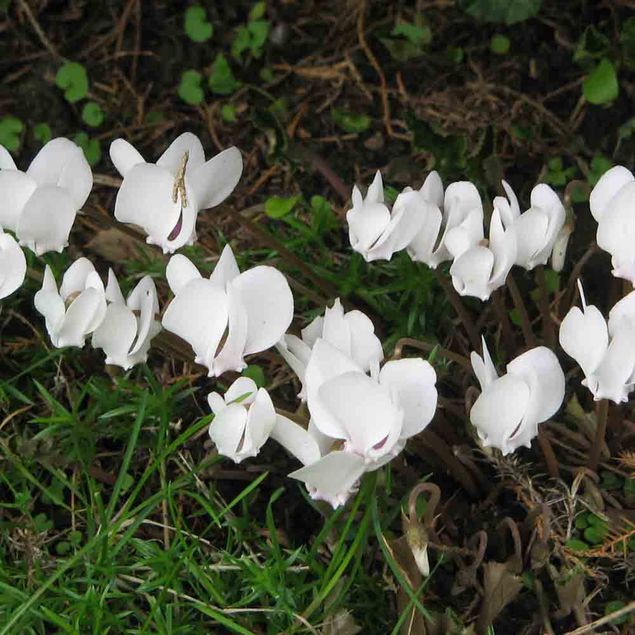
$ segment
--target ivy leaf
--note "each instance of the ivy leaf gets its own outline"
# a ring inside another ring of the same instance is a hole
[[[331,113],[334,122],[343,130],[348,133],[359,133],[363,132],[369,128],[371,123],[371,118],[368,116],[337,108],[334,108]]]
[[[0,120],[0,145],[1,145],[11,152],[15,152],[19,149],[21,140],[20,136],[24,128],[24,125],[21,120],[13,116],[6,116]]]
[[[67,62],[60,67],[56,75],[56,84],[60,89],[64,90],[65,99],[70,103],[74,103],[86,97],[89,86],[86,70],[82,64],[74,62]]]
[[[205,8],[199,5],[192,5],[185,11],[184,26],[185,32],[192,41],[200,43],[209,40],[213,34],[213,26],[207,19],[207,14]]]
[[[619,86],[616,73],[614,66],[610,60],[603,58],[584,80],[582,88],[585,99],[590,103],[596,105],[600,105],[608,103],[616,99],[619,93]]]
[[[229,95],[236,91],[242,85],[237,81],[227,60],[223,54],[219,53],[215,59],[209,79],[209,87],[212,92],[219,95]]]
[[[33,129],[33,135],[36,140],[43,144],[48,143],[52,138],[52,132],[50,127],[47,123],[43,122],[35,125]]]
[[[275,196],[268,199],[265,204],[265,213],[271,218],[276,219],[280,219],[290,213],[300,199],[300,194],[292,197],[283,197]]]
[[[535,16],[539,11],[542,4],[542,0],[461,0],[460,5],[468,14],[481,21],[504,23],[508,25],[514,24]]]
[[[105,116],[100,106],[96,102],[90,101],[84,105],[82,112],[82,119],[89,127],[99,127],[103,122]]]
[[[188,70],[182,74],[180,83],[177,91],[180,98],[189,105],[197,105],[202,103],[204,99],[204,92],[201,85],[202,79],[201,73],[195,70]]]

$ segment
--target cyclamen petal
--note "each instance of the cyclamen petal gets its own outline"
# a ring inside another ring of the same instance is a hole
[[[21,287],[25,279],[27,267],[25,255],[18,244],[12,236],[3,232],[0,227],[0,299],[7,297]]]
[[[172,142],[156,163],[147,163],[136,149],[123,139],[117,139],[111,145],[110,152],[113,162],[122,175],[123,181],[115,202],[115,216],[119,221],[137,225],[145,231],[148,243],[158,245],[166,253],[172,253],[186,244],[191,244],[196,236],[196,219],[200,210],[218,205],[233,191],[242,173],[242,159],[239,151],[232,147],[206,162],[200,140],[192,133],[184,133]]]

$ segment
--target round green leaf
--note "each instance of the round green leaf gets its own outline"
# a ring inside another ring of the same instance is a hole
[[[368,129],[371,124],[371,118],[364,114],[360,114],[336,108],[332,110],[332,117],[335,123],[344,131],[350,133],[360,133]]]
[[[65,91],[64,95],[67,101],[74,103],[86,97],[89,85],[86,70],[82,64],[74,62],[67,62],[60,67],[56,76],[56,85],[61,89]]]
[[[614,66],[610,60],[604,58],[598,64],[583,81],[583,94],[586,100],[592,104],[597,105],[605,104],[614,100],[618,97],[619,91],[619,84]]]
[[[192,41],[197,42],[204,42],[210,39],[213,34],[213,25],[207,20],[207,16],[205,8],[199,5],[194,5],[186,9],[184,23],[185,32]]]
[[[240,82],[234,77],[232,70],[227,60],[223,54],[219,53],[215,59],[209,79],[209,87],[212,92],[219,95],[228,95],[234,92],[240,86]]]
[[[89,101],[84,106],[82,110],[82,119],[88,126],[97,127],[103,123],[105,115],[97,102]]]
[[[265,204],[265,213],[271,218],[278,219],[282,218],[291,212],[301,197],[297,195],[292,197],[283,197],[275,196],[268,199]]]
[[[33,129],[33,135],[36,140],[43,144],[45,144],[52,139],[52,132],[50,127],[46,122],[42,122],[35,125]]]
[[[497,34],[492,37],[490,43],[490,49],[492,53],[499,55],[505,55],[509,52],[510,48],[510,40],[505,35]]]
[[[178,88],[178,94],[182,100],[191,105],[197,105],[202,103],[204,99],[204,92],[201,85],[202,79],[202,74],[195,70],[187,70],[182,75],[180,84]]]
[[[237,117],[236,110],[235,106],[231,104],[224,104],[221,109],[221,116],[223,120],[229,123],[237,122]]]
[[[89,164],[93,166],[97,164],[101,158],[102,155],[100,142],[96,139],[91,139],[86,132],[81,132],[74,136],[74,142],[80,147],[81,147]]]
[[[7,116],[0,119],[0,145],[4,146],[8,151],[15,152],[20,148],[21,136],[24,126],[21,120],[13,116]]]

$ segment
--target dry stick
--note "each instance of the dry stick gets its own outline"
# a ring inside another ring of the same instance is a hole
[[[519,289],[511,273],[507,276],[507,286],[513,299],[514,305],[520,316],[521,322],[521,326],[527,346],[531,348],[535,346],[535,340],[531,325],[531,322],[523,299]]]
[[[465,308],[460,297],[448,280],[438,270],[433,269],[435,277],[445,292],[456,312],[467,333],[471,346],[473,350],[479,350],[480,344],[480,339],[477,331],[474,322]]]
[[[598,404],[596,411],[596,430],[594,442],[591,449],[587,466],[589,470],[596,472],[599,464],[601,450],[604,444],[609,406],[609,401],[606,399],[602,399]]]
[[[541,265],[536,268],[536,276],[540,292],[539,297],[539,306],[542,318],[543,337],[548,346],[555,347],[555,334],[553,322],[551,317],[549,297],[545,275],[544,266]]]
[[[549,476],[555,479],[559,478],[559,464],[552,446],[546,433],[539,428],[538,431],[538,442],[545,459]]]
[[[635,611],[635,600],[625,606],[591,623],[582,626],[574,630],[566,632],[566,635],[582,635],[594,632],[596,628],[612,622],[617,619]]]
[[[515,350],[515,339],[504,301],[504,289],[494,291],[493,296],[493,306],[501,326],[502,337],[507,350],[511,351]]]
[[[20,7],[24,12],[33,29],[43,45],[56,60],[60,61],[64,61],[65,59],[59,52],[47,37],[32,11],[27,1],[28,0],[19,0]]]
[[[448,350],[436,344],[428,343],[424,341],[411,338],[400,338],[397,342],[394,348],[393,359],[401,359],[404,347],[410,347],[430,353],[434,351],[441,356],[460,365],[465,368],[468,372],[472,371],[471,363],[469,359],[461,355]]]

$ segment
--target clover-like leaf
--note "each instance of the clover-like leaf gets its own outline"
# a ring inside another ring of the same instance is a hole
[[[369,128],[371,123],[371,118],[368,116],[341,109],[336,108],[332,110],[332,117],[335,123],[344,131],[350,133],[359,133],[363,132]]]
[[[82,110],[82,119],[89,127],[99,127],[103,123],[105,116],[103,111],[97,102],[89,101],[84,106]]]
[[[0,145],[4,146],[8,151],[14,152],[19,149],[21,141],[21,134],[24,128],[24,125],[22,121],[16,117],[12,116],[7,116],[0,119]]]
[[[80,132],[74,136],[74,141],[83,151],[87,161],[92,166],[96,165],[101,158],[102,154],[100,142],[96,139],[90,138],[86,132]]]
[[[499,55],[505,55],[509,52],[511,44],[509,38],[501,34],[497,34],[491,37],[490,44],[490,49],[492,53]]]
[[[56,75],[56,84],[60,89],[64,90],[65,99],[71,103],[74,103],[86,97],[89,86],[86,70],[82,64],[74,62],[67,62],[60,67]]]
[[[207,19],[207,14],[205,8],[199,5],[193,5],[186,10],[184,20],[184,28],[186,33],[191,40],[195,42],[204,42],[210,39],[213,34],[213,26]]]
[[[596,105],[600,105],[608,103],[616,99],[619,94],[619,86],[616,72],[613,63],[604,57],[587,76],[584,80],[582,88],[584,97],[590,103]]]
[[[48,123],[42,122],[37,124],[33,128],[33,137],[38,141],[43,144],[45,144],[52,139],[52,131]]]
[[[219,53],[215,59],[208,81],[210,89],[213,93],[220,95],[229,95],[236,91],[241,86],[240,82],[236,79],[230,66],[227,60],[223,54]]]
[[[191,105],[197,105],[202,103],[204,99],[204,92],[201,84],[202,82],[202,77],[201,73],[195,70],[188,70],[183,73],[181,79],[178,89],[179,96],[182,100]]]

